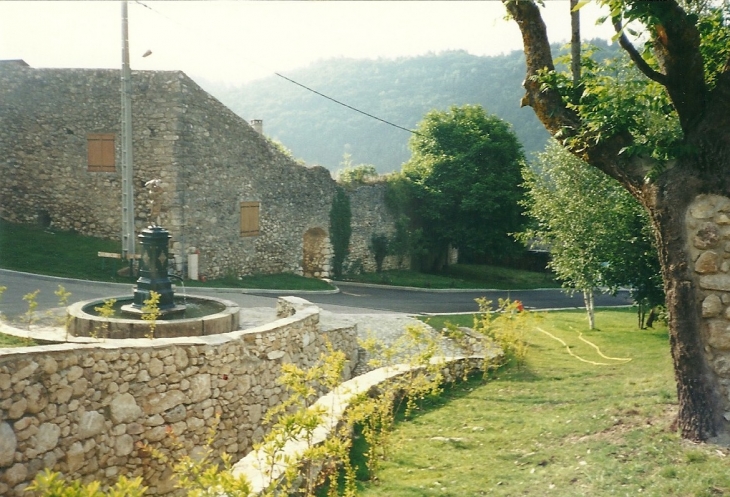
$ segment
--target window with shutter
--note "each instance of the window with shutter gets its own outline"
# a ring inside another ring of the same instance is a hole
[[[241,202],[240,207],[240,232],[242,237],[257,236],[260,234],[259,227],[259,220],[260,202]]]
[[[115,134],[89,134],[87,137],[88,163],[88,172],[116,172],[115,159]]]

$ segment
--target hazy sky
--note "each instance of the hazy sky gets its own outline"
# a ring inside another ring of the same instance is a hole
[[[410,56],[447,50],[462,49],[476,55],[494,55],[521,48],[521,39],[516,23],[504,19],[504,8],[499,1],[358,1],[139,1],[129,0],[130,57],[132,69],[182,70],[192,77],[201,76],[211,80],[238,83],[266,76],[275,71],[284,73],[317,60],[336,57],[367,58]],[[34,67],[118,68],[121,63],[121,3],[117,1],[1,1],[0,6],[0,59],[23,59]],[[569,9],[567,0],[546,0],[546,20],[551,41],[567,41],[569,37]],[[609,25],[595,26],[598,10],[590,4],[581,11],[583,36],[610,38],[612,31]],[[153,51],[149,57],[141,57],[148,50]]]

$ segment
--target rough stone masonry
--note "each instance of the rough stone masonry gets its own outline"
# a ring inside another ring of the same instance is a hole
[[[730,198],[714,195],[699,195],[690,206],[686,214],[687,240],[701,291],[703,324],[702,331],[705,350],[724,394],[725,418],[730,422]]]
[[[0,496],[20,497],[28,483],[44,468],[58,471],[71,480],[114,482],[120,474],[130,477],[142,476],[152,496],[173,491],[169,469],[150,456],[139,444],[146,443],[174,454],[182,450],[193,453],[204,446],[213,427],[216,434],[213,449],[228,452],[236,460],[244,456],[265,433],[260,421],[267,410],[284,399],[285,393],[276,380],[285,361],[306,368],[327,351],[326,342],[343,351],[350,360],[343,377],[347,380],[358,356],[356,326],[322,328],[318,308],[301,299],[287,297],[280,299],[277,311],[278,320],[255,328],[218,335],[185,338],[108,340],[89,345],[63,344],[0,350]],[[183,447],[177,450],[172,434]]]

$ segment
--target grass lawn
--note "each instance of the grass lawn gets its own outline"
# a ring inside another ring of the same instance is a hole
[[[7,335],[0,333],[0,348],[20,347],[36,345],[36,344],[33,340],[20,338],[13,336]]]
[[[479,265],[458,264],[448,267],[443,273],[433,274],[421,273],[405,270],[396,270],[347,276],[345,280],[367,283],[440,289],[453,288],[468,289],[472,288],[495,289],[513,289],[559,288],[561,286],[550,273],[544,273],[493,266]]]
[[[633,311],[615,311],[597,311],[597,330],[587,332],[584,312],[551,312],[535,325],[567,343],[573,353],[589,363],[570,356],[562,344],[534,328],[528,332],[530,348],[524,369],[501,369],[488,381],[477,378],[449,389],[438,399],[431,401],[407,422],[399,423],[393,436],[394,446],[389,459],[384,461],[377,483],[363,483],[359,496],[547,496],[625,496],[709,496],[730,494],[730,458],[725,448],[685,442],[671,428],[677,405],[666,327],[660,326],[652,330],[637,330]],[[457,316],[451,322],[470,325],[471,316]],[[600,356],[596,349],[579,339],[579,332],[610,359]]]

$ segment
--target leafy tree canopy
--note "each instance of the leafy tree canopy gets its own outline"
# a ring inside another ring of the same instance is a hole
[[[518,248],[509,234],[520,229],[522,220],[519,202],[523,196],[520,169],[524,159],[522,147],[508,124],[477,105],[453,107],[448,111],[431,111],[422,120],[410,142],[412,157],[403,167],[402,173],[413,187],[415,217],[433,252],[442,252],[449,244],[459,249],[464,257],[489,257],[496,260],[514,253]]]
[[[343,157],[343,161],[339,164],[343,167],[335,174],[338,183],[348,186],[353,186],[371,183],[377,180],[379,175],[375,166],[368,164],[362,164],[354,165],[352,161],[352,155],[346,152]]]
[[[533,221],[532,225],[518,236],[525,242],[537,240],[549,246],[551,254],[550,266],[567,287],[582,291],[589,301],[595,289],[602,287],[612,291],[622,286],[632,287],[635,299],[641,305],[640,316],[647,309],[663,303],[663,290],[659,265],[648,216],[642,206],[616,181],[588,165],[552,141],[544,153],[538,155],[533,168],[524,167],[526,197],[523,203],[527,214]],[[587,301],[586,306],[591,324],[593,320],[591,302]]]

